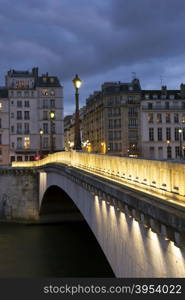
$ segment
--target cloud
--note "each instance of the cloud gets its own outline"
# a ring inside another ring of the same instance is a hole
[[[42,73],[47,72],[58,75],[65,88],[64,92],[67,112],[72,109],[73,93],[71,81],[76,72],[84,79],[84,86],[81,90],[82,103],[85,103],[85,99],[89,94],[98,89],[104,81],[111,80],[129,81],[131,77],[131,72],[135,71],[141,80],[141,84],[144,88],[149,87],[160,87],[160,75],[164,77],[169,87],[179,85],[184,79],[184,73],[183,62],[185,58],[184,18],[185,2],[181,0],[142,0],[138,1],[126,0],[95,0],[91,1],[83,0],[34,0],[30,1],[20,0],[1,0],[0,27],[1,40],[0,45],[1,67],[1,79],[10,68],[27,69],[38,65]]]

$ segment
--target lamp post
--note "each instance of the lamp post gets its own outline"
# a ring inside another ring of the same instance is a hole
[[[74,150],[80,150],[82,149],[81,145],[80,128],[79,110],[79,95],[78,90],[80,87],[82,82],[78,76],[77,73],[74,79],[73,78],[73,82],[75,89],[75,104],[76,108],[75,113],[75,127],[74,144]]]
[[[50,153],[53,153],[54,152],[53,137],[53,119],[55,118],[55,114],[52,110],[50,113]]]
[[[180,145],[179,154],[181,160],[182,158],[182,128],[179,128],[178,133],[179,131],[179,139]]]
[[[39,130],[40,138],[40,159],[42,159],[42,140],[43,130],[41,129]]]

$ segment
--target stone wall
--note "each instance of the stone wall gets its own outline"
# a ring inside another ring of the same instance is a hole
[[[19,168],[11,169],[13,168],[0,168],[0,221],[25,221],[34,220],[38,219],[38,208],[39,204],[38,195],[39,195],[38,174],[35,170],[31,169]]]

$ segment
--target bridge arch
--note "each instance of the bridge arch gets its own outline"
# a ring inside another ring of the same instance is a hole
[[[57,185],[51,185],[51,186],[47,188],[43,196],[39,211],[40,222],[47,223],[65,222],[68,221],[72,222],[75,221],[84,221],[84,219],[81,213],[75,204],[69,196],[62,188]]]

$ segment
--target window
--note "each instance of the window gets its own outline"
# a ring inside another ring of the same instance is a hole
[[[178,123],[179,121],[179,117],[178,113],[175,113],[174,116],[174,123]]]
[[[185,102],[182,102],[182,109],[185,109]]]
[[[136,128],[137,126],[137,119],[129,119],[129,124],[127,125],[131,128]]]
[[[179,128],[175,128],[175,140],[178,141],[179,139]]]
[[[128,110],[128,115],[131,116],[136,116],[137,114],[137,108],[133,107],[129,107]]]
[[[17,101],[17,107],[22,107],[22,101],[18,100],[20,101]]]
[[[153,107],[153,103],[148,103],[148,109],[152,109]]]
[[[25,134],[29,134],[29,123],[24,123],[24,132]]]
[[[22,134],[22,123],[17,123],[17,134]]]
[[[162,141],[162,128],[158,128],[158,141]]]
[[[166,128],[166,140],[171,140],[171,128]]]
[[[2,144],[2,135],[0,133],[0,144]]]
[[[170,113],[166,113],[166,123],[170,123],[171,122]]]
[[[149,94],[145,94],[145,98],[147,101],[150,97],[150,95]]]
[[[43,123],[43,130],[44,134],[48,134],[48,123]]]
[[[14,133],[14,126],[11,126],[11,133]]]
[[[51,90],[50,94],[51,96],[55,96],[55,91],[53,90]]]
[[[24,118],[25,120],[29,120],[30,118],[30,116],[29,111],[25,111],[24,114]]]
[[[114,131],[114,140],[120,140],[121,138],[121,131]]]
[[[134,97],[132,96],[128,96],[128,103],[130,104],[134,103]]]
[[[22,118],[22,111],[17,111],[17,120],[21,120]]]
[[[43,120],[47,120],[48,118],[48,111],[43,111]]]
[[[23,138],[19,137],[17,139],[17,149],[22,149],[22,139]]]
[[[49,94],[47,89],[43,89],[41,93],[42,93],[43,96],[48,96]]]
[[[153,94],[153,99],[156,99],[154,100],[158,99],[158,95],[157,94]]]
[[[175,154],[176,158],[180,156],[180,149],[178,145],[176,148],[175,146]]]
[[[168,146],[167,149],[167,159],[171,159],[172,157],[172,151],[171,146]]]
[[[25,107],[29,107],[30,105],[29,106],[29,101],[25,101],[24,104]]]
[[[25,91],[24,94],[25,97],[28,97],[29,96],[29,92],[27,91]]]
[[[19,97],[21,96],[21,92],[19,90],[17,93],[18,98]]]
[[[154,128],[149,128],[149,141],[154,141]]]
[[[149,147],[149,154],[151,159],[155,158],[154,157],[154,147]]]
[[[115,119],[114,122],[114,128],[121,128],[121,119]]]
[[[153,123],[153,113],[148,113],[148,121],[149,123]]]
[[[169,109],[169,102],[165,102],[165,109]]]
[[[48,108],[48,99],[44,99],[43,102],[43,108]]]
[[[157,123],[162,123],[162,114],[161,113],[157,113]]]
[[[109,131],[108,134],[108,138],[109,140],[113,140],[113,131]]]
[[[2,149],[0,149],[0,155],[2,155]]]
[[[109,119],[108,123],[108,127],[109,129],[113,129],[113,119]]]
[[[2,120],[0,118],[0,128],[2,128]]]
[[[24,147],[25,149],[29,149],[30,147],[30,137],[24,137]]]
[[[0,111],[2,108],[2,103],[0,103]]]
[[[109,117],[112,116],[112,108],[108,108],[108,115]]]
[[[22,161],[22,156],[17,156],[17,161]]]
[[[51,108],[55,108],[55,101],[56,100],[52,99],[50,101],[50,106]]]
[[[43,140],[43,148],[48,148],[48,137],[44,137]]]
[[[172,94],[169,96],[170,100],[174,100],[175,98],[175,96],[176,95]]]
[[[10,161],[11,159],[11,162],[15,161],[15,156],[11,156]]]
[[[11,118],[14,118],[14,113],[11,113]]]

